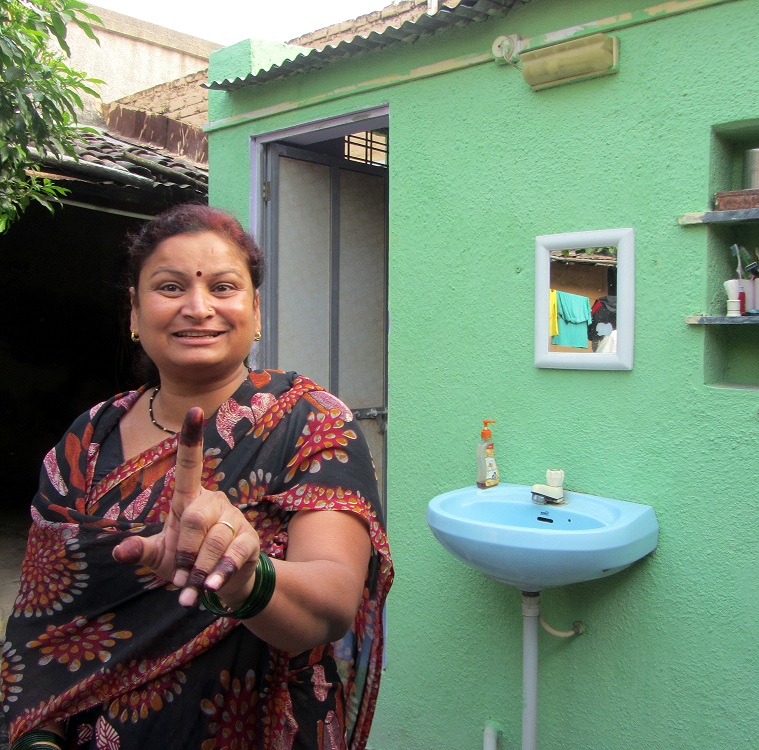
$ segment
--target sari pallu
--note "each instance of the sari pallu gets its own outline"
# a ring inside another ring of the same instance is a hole
[[[358,513],[367,522],[374,549],[363,597],[354,625],[342,640],[292,657],[265,644],[236,620],[178,604],[178,589],[144,568],[117,564],[110,553],[129,534],[151,535],[161,531],[172,493],[177,437],[171,437],[134,458],[103,470],[101,448],[145,389],[118,396],[82,415],[45,460],[39,490],[32,504],[32,524],[14,612],[9,621],[2,659],[3,707],[12,740],[49,720],[67,720],[70,748],[198,748],[202,750],[361,749],[365,746],[379,685],[382,645],[382,606],[392,580],[392,565],[381,519],[374,471],[368,448],[347,407],[307,378],[273,371],[255,371],[204,425],[203,487],[223,491],[258,531],[262,550],[274,558],[285,558],[289,519],[301,508]]]

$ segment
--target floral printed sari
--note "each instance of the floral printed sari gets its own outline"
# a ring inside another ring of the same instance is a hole
[[[366,521],[374,548],[363,596],[353,627],[343,639],[291,657],[265,643],[234,619],[178,605],[178,589],[143,567],[116,564],[110,552],[127,534],[153,535],[161,530],[172,494],[177,437],[172,436],[127,462],[120,458],[103,471],[100,449],[145,389],[117,396],[82,415],[44,461],[39,492],[32,503],[32,523],[15,608],[8,625],[2,660],[3,708],[12,740],[48,721],[66,720],[69,747],[103,750],[165,748],[212,750],[360,750],[365,747],[379,685],[382,651],[382,607],[392,580],[392,565],[380,511],[374,470],[366,444],[345,404],[306,378],[277,371],[255,371],[205,424],[203,487],[224,492],[258,531],[262,550],[275,559],[286,557],[289,519],[301,508],[355,513]]]

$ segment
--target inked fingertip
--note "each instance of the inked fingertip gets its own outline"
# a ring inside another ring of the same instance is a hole
[[[112,554],[113,558],[119,563],[132,564],[138,563],[142,554],[142,542],[137,536],[123,541],[113,549]]]
[[[202,443],[202,434],[204,415],[203,410],[199,407],[193,407],[187,411],[180,433],[180,443],[190,447],[195,447]]]

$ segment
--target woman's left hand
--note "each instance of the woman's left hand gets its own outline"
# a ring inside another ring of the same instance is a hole
[[[242,513],[232,504],[224,493],[210,491],[202,487],[203,453],[203,411],[196,407],[188,411],[180,433],[174,478],[174,488],[169,515],[160,534],[149,537],[132,536],[122,541],[112,552],[117,562],[146,565],[158,576],[183,588],[178,601],[185,606],[194,606],[198,599],[198,593],[203,587],[216,591],[227,601],[242,601],[252,589],[255,568],[260,552],[259,536]]]

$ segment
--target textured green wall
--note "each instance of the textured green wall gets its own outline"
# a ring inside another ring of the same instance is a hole
[[[374,750],[473,750],[481,746],[484,723],[493,719],[504,727],[501,748],[519,748],[521,715],[521,620],[519,592],[486,579],[452,559],[433,539],[424,521],[427,502],[434,494],[475,482],[475,448],[481,418],[492,418],[501,478],[524,485],[543,480],[547,466],[565,468],[567,488],[653,505],[662,529],[656,553],[615,577],[542,593],[543,614],[557,628],[584,620],[587,634],[569,641],[540,634],[539,747],[543,750],[670,750],[755,748],[759,717],[757,549],[759,545],[759,389],[705,385],[731,377],[759,385],[759,327],[732,333],[685,325],[686,315],[718,310],[730,231],[678,226],[676,216],[707,208],[712,191],[730,188],[731,164],[747,132],[759,146],[759,127],[713,129],[714,125],[759,119],[759,1],[741,0],[619,30],[620,74],[534,94],[514,68],[490,63],[387,87],[363,88],[363,82],[401,75],[438,60],[485,53],[500,34],[536,35],[645,6],[640,2],[553,2],[534,0],[508,16],[339,63],[250,91],[212,95],[212,121],[238,116],[240,124],[211,131],[211,200],[247,216],[249,135],[390,102],[390,158],[389,530],[398,575],[388,606],[387,666],[371,741]],[[536,370],[533,365],[534,236],[547,233],[630,226],[636,231],[636,363],[631,373]],[[283,102],[311,101],[350,84],[358,93],[261,119],[244,114]],[[744,241],[759,244],[756,231],[737,230]]]

